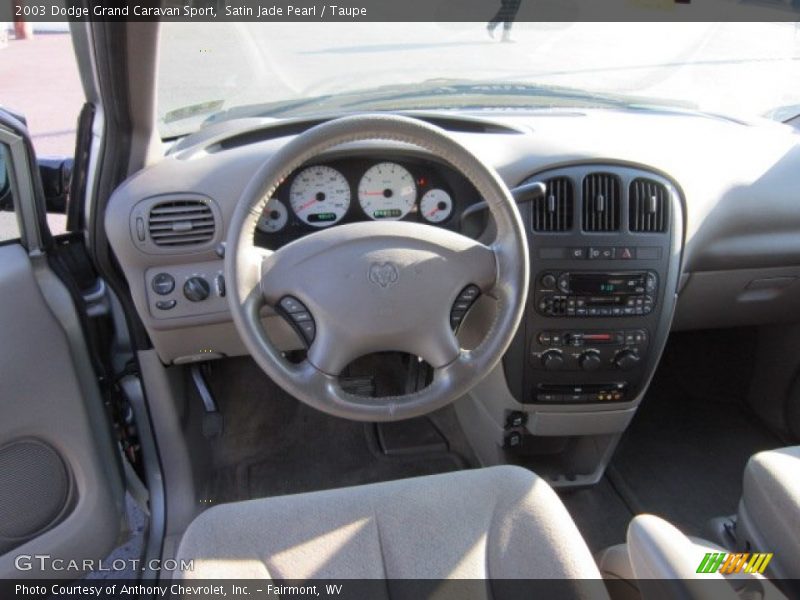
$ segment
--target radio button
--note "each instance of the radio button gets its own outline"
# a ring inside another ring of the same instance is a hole
[[[541,281],[542,287],[549,290],[554,289],[557,283],[556,278],[552,273],[547,273],[542,276]]]
[[[573,259],[582,260],[586,258],[586,248],[579,247],[569,248],[569,256]]]

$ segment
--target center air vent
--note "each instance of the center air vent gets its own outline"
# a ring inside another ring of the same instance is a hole
[[[583,181],[583,230],[589,232],[607,232],[619,230],[620,218],[620,182],[617,176],[606,173],[593,173],[586,176]]]
[[[546,190],[545,196],[534,201],[533,208],[533,231],[556,232],[571,230],[573,223],[573,213],[574,197],[572,181],[565,176],[545,180]]]
[[[149,236],[155,246],[166,247],[195,246],[204,244],[213,240],[215,233],[215,221],[214,214],[207,202],[197,199],[182,199],[158,202],[151,207],[148,216],[148,228]]]
[[[643,178],[637,178],[630,184],[629,197],[629,225],[631,231],[648,233],[665,232],[667,228],[669,196],[665,186],[652,180]]]

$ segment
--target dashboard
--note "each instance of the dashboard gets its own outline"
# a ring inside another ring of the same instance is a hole
[[[484,226],[486,217],[461,219],[465,209],[481,201],[476,189],[462,176],[444,164],[429,160],[378,154],[369,157],[357,156],[306,165],[293,173],[276,190],[259,219],[254,241],[259,246],[274,249],[315,231],[342,224],[363,221],[412,221],[474,235]]]
[[[581,110],[416,113],[412,115],[442,127],[500,174],[510,188],[532,179],[571,182],[571,224],[565,231],[542,231],[534,205],[519,206],[528,229],[533,285],[543,284],[540,277],[596,271],[612,275],[618,271],[655,272],[659,293],[677,297],[674,309],[657,297],[650,318],[659,318],[666,309],[672,330],[789,321],[800,298],[800,211],[797,204],[800,187],[800,139],[790,128],[766,122],[746,123],[696,113],[597,109]],[[162,159],[125,181],[111,196],[104,219],[110,244],[130,287],[134,303],[161,359],[167,364],[245,353],[228,313],[220,248],[238,198],[258,168],[295,135],[321,121],[248,120],[219,123],[178,141]],[[467,180],[429,152],[390,140],[347,144],[326,153],[288,177],[263,215],[254,239],[256,244],[273,249],[327,227],[373,219],[403,219],[455,230],[477,239],[492,232],[486,211],[462,219],[468,207],[482,201]],[[668,232],[636,232],[628,226],[631,186],[637,179],[664,184],[672,204]],[[607,232],[584,228],[584,179],[593,174],[611,174],[619,187],[619,231]],[[563,307],[556,290],[532,287],[526,326],[540,332],[573,330],[570,314],[544,314]],[[612,311],[634,307],[588,307],[580,329],[636,332]],[[290,347],[299,343],[294,333],[269,311],[263,314],[273,336]],[[636,250],[634,262],[622,262],[625,248]],[[524,340],[520,357],[530,352],[530,340]],[[597,261],[583,258],[593,251],[601,252]],[[517,365],[530,365],[529,358],[519,359]],[[553,305],[539,307],[542,296]],[[608,349],[599,349],[605,362]]]
[[[525,316],[501,364],[455,406],[461,423],[484,464],[502,462],[519,447],[543,449],[533,466],[556,486],[595,484],[650,384],[670,330],[795,322],[800,294],[800,137],[791,128],[769,122],[744,122],[686,111],[578,110],[415,113],[411,115],[442,127],[497,173],[510,188],[535,180],[546,184],[545,197],[518,205],[527,236],[531,271]],[[178,141],[164,157],[124,182],[110,198],[104,219],[109,242],[128,283],[136,309],[163,364],[172,365],[247,354],[229,313],[222,259],[229,221],[239,198],[257,170],[291,138],[321,121],[244,120],[216,124]],[[324,229],[358,221],[405,220],[445,228],[488,242],[495,232],[487,211],[469,210],[483,200],[467,179],[427,151],[394,141],[349,143],[324,153],[286,178],[266,206],[254,234],[254,244],[272,250]],[[492,322],[494,305],[483,293],[456,327],[465,349],[480,341],[481,327]],[[261,314],[265,331],[275,345],[286,352],[305,348],[303,338],[281,315],[266,307]]]

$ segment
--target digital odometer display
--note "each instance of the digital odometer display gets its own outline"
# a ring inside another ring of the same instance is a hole
[[[398,209],[382,209],[374,211],[372,215],[374,219],[396,219],[402,217],[402,211]]]
[[[313,213],[308,216],[308,223],[323,223],[336,222],[337,218],[336,214],[332,212],[326,213]]]

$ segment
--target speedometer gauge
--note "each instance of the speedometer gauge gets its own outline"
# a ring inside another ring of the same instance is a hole
[[[441,189],[432,189],[424,194],[420,202],[420,212],[425,220],[432,223],[439,223],[445,220],[452,214],[453,206],[452,200],[449,194],[445,191]]]
[[[349,184],[344,176],[337,170],[327,166],[313,166],[305,169],[296,176],[290,188],[290,203],[294,212],[303,222],[315,227],[327,227],[339,221],[346,213],[350,205],[351,193]]]
[[[276,198],[271,198],[265,207],[257,223],[258,229],[266,233],[274,233],[279,231],[284,228],[288,220],[288,212],[286,207],[281,201]]]
[[[398,220],[407,215],[414,207],[416,199],[416,186],[413,177],[410,172],[399,164],[388,162],[384,162],[375,165],[366,171],[359,184],[358,196],[361,207],[370,218],[377,220]]]

